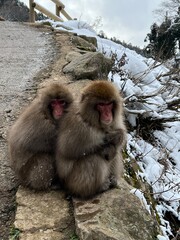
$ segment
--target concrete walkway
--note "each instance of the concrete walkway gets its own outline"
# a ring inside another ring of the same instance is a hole
[[[45,30],[37,29],[27,25],[5,21],[6,22],[0,22],[0,239],[3,240],[9,239],[10,225],[14,222],[15,200],[15,196],[17,183],[9,166],[7,151],[7,134],[9,126],[11,125],[15,117],[22,107],[23,105],[27,104],[28,100],[32,99],[33,95],[36,91],[37,82],[33,79],[39,71],[47,66],[53,58],[54,53],[53,46],[53,36]]]

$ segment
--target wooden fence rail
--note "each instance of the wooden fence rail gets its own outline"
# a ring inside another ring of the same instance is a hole
[[[42,6],[34,1],[35,0],[29,0],[30,16],[30,22],[35,22],[35,9],[36,9],[47,16],[48,17],[56,21],[60,21],[63,22],[63,20],[60,16],[62,13],[67,20],[72,20],[72,19],[69,15],[65,10],[65,5],[59,0],[51,0],[54,4],[55,2],[56,10],[56,14],[54,14],[47,9]]]

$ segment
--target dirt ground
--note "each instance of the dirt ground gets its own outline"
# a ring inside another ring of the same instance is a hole
[[[8,129],[20,112],[22,107],[28,103],[34,96],[37,89],[37,85],[47,77],[56,55],[54,39],[52,32],[45,29],[37,29],[28,25],[24,25],[19,23],[14,23],[6,21],[4,22],[0,22],[0,240],[5,240],[9,239],[9,233],[14,220],[14,216],[16,207],[15,198],[15,194],[17,190],[18,183],[13,174],[8,161],[7,140]]]

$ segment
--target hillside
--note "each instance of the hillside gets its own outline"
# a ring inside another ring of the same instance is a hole
[[[125,153],[126,158],[125,160],[126,172],[125,176],[126,180],[134,186],[134,193],[143,201],[146,206],[148,211],[154,216],[158,217],[163,235],[160,239],[173,239],[174,235],[176,239],[180,239],[179,231],[180,219],[179,210],[180,188],[180,98],[180,85],[179,68],[175,68],[170,65],[165,65],[152,59],[148,59],[137,54],[136,52],[124,47],[109,40],[100,38],[90,26],[84,22],[74,21],[70,21],[62,23],[58,23],[50,21],[53,27],[57,30],[69,31],[77,34],[96,38],[98,45],[97,50],[106,56],[114,59],[114,65],[108,76],[110,81],[114,82],[119,89],[123,93],[125,100],[125,110],[127,124],[129,129],[128,134],[128,141]],[[145,190],[142,186],[143,182],[146,186]]]

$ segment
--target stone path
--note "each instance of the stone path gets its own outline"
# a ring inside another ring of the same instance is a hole
[[[11,125],[14,118],[20,110],[27,102],[28,100],[32,99],[33,95],[36,91],[37,82],[33,81],[33,77],[42,69],[46,67],[46,65],[50,63],[53,58],[54,51],[52,47],[53,40],[52,36],[45,31],[38,30],[27,25],[5,21],[0,23],[0,239],[4,240],[8,239],[9,227],[12,223],[14,219],[15,203],[15,193],[17,188],[17,184],[15,180],[12,172],[9,166],[7,152],[7,143],[6,145],[8,127]]]

